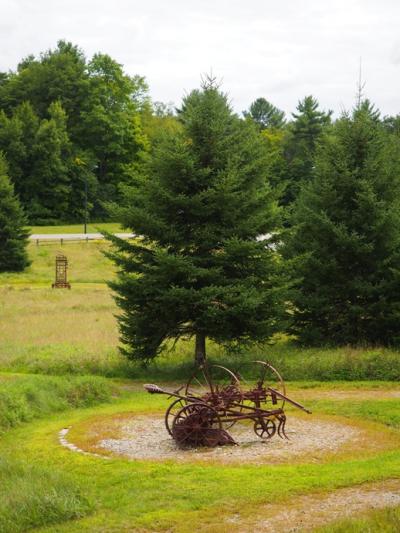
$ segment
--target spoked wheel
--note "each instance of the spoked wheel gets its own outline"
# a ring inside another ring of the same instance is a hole
[[[170,404],[165,414],[165,425],[168,432],[172,437],[173,435],[172,431],[173,421],[178,412],[186,405],[186,401],[183,399],[178,398]]]
[[[232,371],[220,365],[205,365],[197,370],[191,377],[187,383],[185,391],[185,396],[198,398],[212,405],[216,408],[221,407],[227,407],[235,402],[240,403],[242,394],[239,379]]]
[[[271,439],[275,434],[277,429],[275,422],[271,419],[267,419],[259,418],[254,424],[254,431],[258,437],[265,439]]]
[[[260,361],[255,361],[255,364],[260,366],[260,372],[258,386],[265,388],[269,387],[286,396],[286,389],[285,384],[283,379],[277,370],[270,364],[266,362]],[[283,409],[285,404],[285,399],[281,398],[278,396],[272,396],[271,403],[277,408]]]
[[[179,410],[174,419],[172,425],[172,436],[180,447],[217,446],[221,440],[222,434],[222,426],[220,418],[216,410],[204,403],[200,402],[187,404]]]

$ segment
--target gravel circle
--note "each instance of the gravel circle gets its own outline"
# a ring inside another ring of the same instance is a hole
[[[182,462],[189,462],[195,460],[202,460],[224,462],[237,462],[245,460],[252,463],[273,463],[292,460],[294,457],[304,455],[310,461],[322,454],[334,452],[347,443],[355,439],[363,432],[359,429],[347,424],[317,419],[316,417],[308,419],[290,416],[286,426],[286,432],[290,440],[282,439],[276,435],[271,439],[265,441],[257,437],[253,430],[253,426],[242,422],[235,425],[229,432],[238,444],[238,446],[224,446],[213,448],[179,449],[172,438],[166,432],[163,418],[159,416],[133,416],[120,420],[115,427],[115,432],[118,437],[105,439],[101,437],[101,428],[97,427],[97,436],[95,445],[96,451],[110,453],[126,457],[130,459],[171,460]]]

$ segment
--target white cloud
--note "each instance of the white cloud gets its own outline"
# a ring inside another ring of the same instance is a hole
[[[363,57],[363,76],[366,81],[366,93],[381,109],[384,114],[400,113],[398,98],[400,77],[400,45],[398,34],[400,19],[400,4],[395,0],[336,0],[332,2],[317,0],[286,0],[279,3],[271,0],[149,0],[145,2],[132,0],[34,0],[0,0],[0,70],[13,69],[22,57],[54,47],[58,39],[65,38],[81,46],[89,57],[96,51],[104,51],[123,64],[129,73],[144,75],[147,79],[154,99],[179,103],[182,94],[198,85],[202,73],[212,70],[224,83],[224,89],[228,91],[237,110],[242,111],[257,97],[264,96],[287,112],[293,111],[299,98],[307,94],[314,94],[324,107],[339,111],[341,106],[350,107],[353,103],[358,70],[359,56]]]

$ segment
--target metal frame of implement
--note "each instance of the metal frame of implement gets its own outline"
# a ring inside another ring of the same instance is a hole
[[[235,373],[220,365],[203,365],[195,372],[186,385],[175,391],[167,391],[154,384],[143,385],[146,391],[152,394],[164,394],[174,399],[166,411],[165,420],[167,431],[181,448],[203,446],[214,447],[220,445],[237,444],[227,430],[240,421],[252,421],[254,431],[261,439],[270,439],[276,434],[282,438],[288,438],[285,432],[286,416],[283,408],[286,402],[310,414],[309,410],[287,396],[284,382],[277,370],[265,361],[253,361],[261,371],[256,385],[245,389],[246,383],[239,372]],[[269,386],[270,381],[275,381],[275,387]],[[184,394],[180,393],[184,387]]]

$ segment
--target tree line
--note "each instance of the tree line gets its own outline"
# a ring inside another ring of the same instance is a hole
[[[400,116],[384,117],[361,93],[353,109],[334,120],[331,111],[323,111],[313,96],[303,98],[290,118],[263,97],[256,100],[239,117],[214,79],[206,78],[201,87],[188,94],[177,109],[150,102],[143,78],[129,78],[109,56],[97,55],[89,61],[72,44],[60,42],[56,50],[23,61],[16,72],[2,76],[0,86],[0,147],[7,162],[9,175],[30,221],[82,220],[84,186],[89,188],[91,216],[112,215],[141,239],[130,243],[109,235],[114,247],[110,255],[118,267],[118,278],[111,284],[122,312],[119,319],[123,349],[128,357],[148,362],[157,356],[173,339],[194,336],[196,360],[205,358],[207,338],[234,348],[250,342],[264,342],[283,330],[306,345],[369,344],[396,345],[400,344]],[[8,186],[8,197],[16,198]]]
[[[134,183],[127,186],[123,204],[115,207],[115,212],[126,227],[143,237],[138,241],[129,243],[110,236],[115,248],[110,255],[118,267],[118,279],[111,284],[122,312],[119,319],[124,353],[130,358],[147,362],[155,358],[174,339],[195,337],[195,360],[200,363],[205,359],[207,338],[233,349],[250,343],[270,341],[276,333],[286,332],[305,345],[398,345],[400,340],[400,141],[397,127],[399,118],[381,120],[379,113],[369,101],[361,99],[352,111],[332,122],[331,113],[321,112],[315,99],[308,97],[301,101],[293,121],[285,126],[283,113],[261,99],[249,108],[244,120],[234,113],[227,97],[213,80],[206,79],[201,88],[185,97],[177,113],[182,129],[166,133],[152,147],[151,154]]]
[[[88,210],[94,219],[99,220],[106,216],[103,204],[106,200],[118,200],[120,184],[130,179],[140,161],[142,152],[146,150],[148,142],[140,121],[140,113],[147,100],[147,87],[144,79],[138,76],[132,77],[125,74],[121,65],[106,54],[95,54],[89,61],[78,47],[61,40],[55,49],[47,51],[37,58],[30,56],[20,62],[15,72],[0,73],[0,148],[7,160],[10,177],[31,224],[53,224],[63,222],[83,222],[86,199]]]

